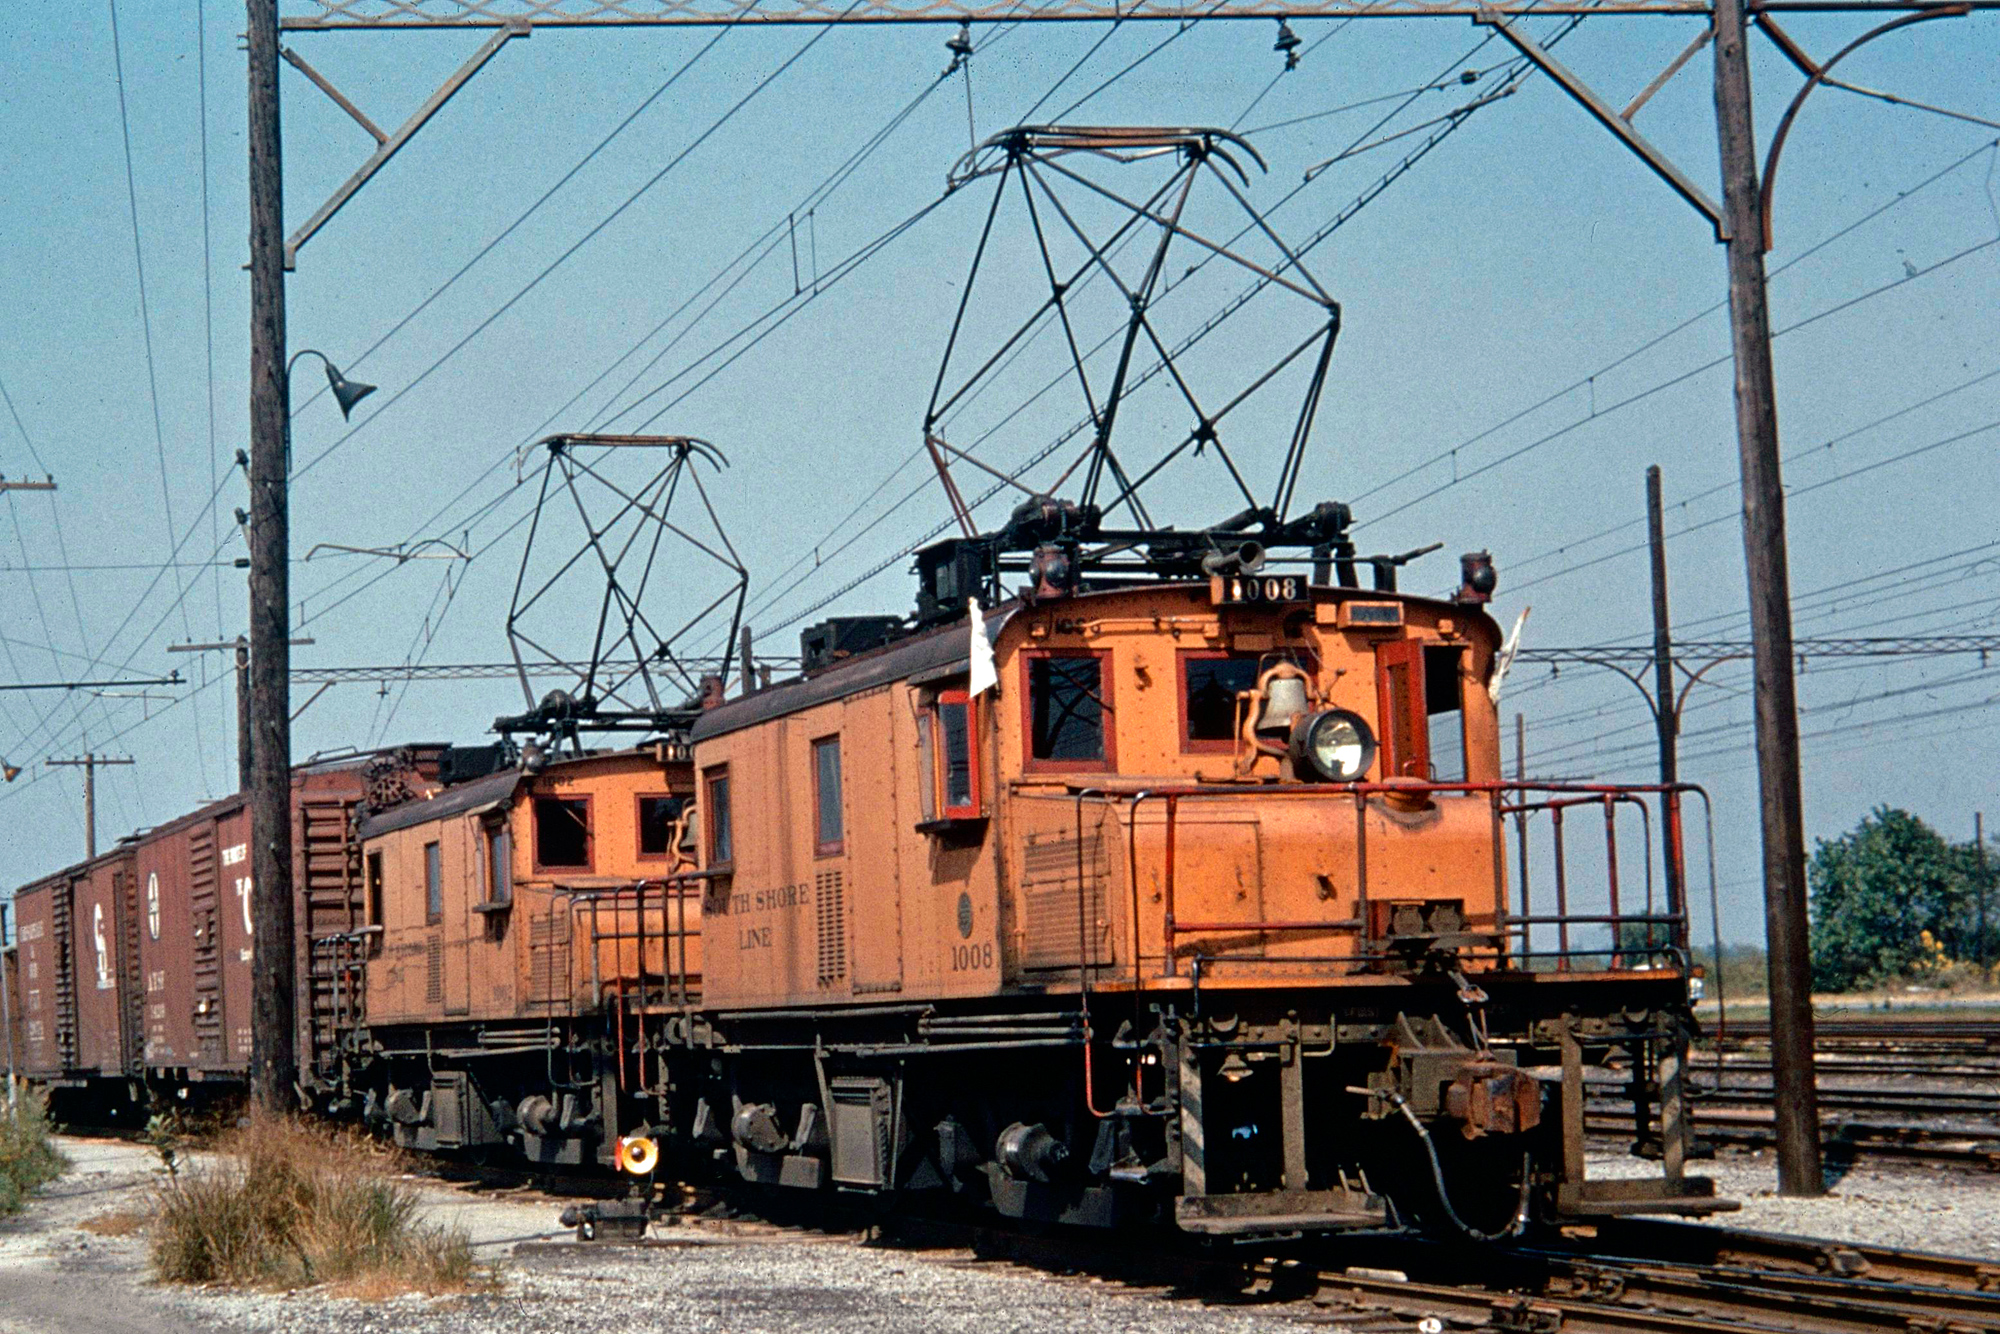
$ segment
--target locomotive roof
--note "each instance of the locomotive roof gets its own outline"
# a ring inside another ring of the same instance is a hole
[[[969,641],[966,622],[960,619],[847,660],[817,675],[776,685],[727,702],[703,712],[689,731],[691,745],[795,712],[862,693],[927,672],[945,673],[969,667]],[[1011,616],[1019,604],[1011,602],[985,615],[988,623]]]
[[[507,769],[446,788],[432,796],[415,798],[366,817],[360,822],[359,835],[365,839],[435,820],[463,814],[510,800],[525,777],[519,769]]]

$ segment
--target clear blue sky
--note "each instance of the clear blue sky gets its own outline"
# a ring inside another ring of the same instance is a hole
[[[751,622],[775,653],[795,643],[799,613],[946,517],[933,487],[855,535],[924,477],[908,460],[987,194],[958,194],[719,373],[702,357],[794,291],[790,240],[673,316],[736,256],[811,198],[800,263],[825,269],[935,199],[968,138],[962,77],[939,83],[948,27],[545,32],[509,45],[304,251],[289,284],[291,348],[317,347],[381,390],[344,426],[307,361],[295,396],[294,587],[313,666],[497,660],[533,486],[517,486],[514,450],[550,430],[640,429],[702,435],[733,460],[713,494],[754,576]],[[54,473],[62,490],[0,500],[0,680],[187,673],[199,688],[101,696],[0,693],[0,754],[28,771],[1,795],[0,884],[15,885],[81,856],[80,779],[41,762],[95,748],[138,760],[101,777],[100,840],[175,816],[233,782],[232,702],[222,657],[168,655],[170,642],[232,638],[244,625],[243,545],[229,516],[248,499],[230,459],[246,442],[245,106],[238,6],[138,5],[107,6],[13,6],[0,16],[0,387],[0,474]],[[1420,590],[1453,584],[1452,552],[1490,546],[1500,567],[1503,622],[1531,602],[1530,644],[1604,643],[1647,633],[1642,470],[1665,469],[1676,624],[1691,638],[1745,633],[1722,255],[1701,220],[1544,79],[1481,111],[1314,252],[1311,265],[1347,317],[1299,496],[1353,501],[1369,550],[1447,545],[1409,576]],[[2000,244],[1993,129],[1826,90],[1810,101],[1787,149],[1777,197],[1772,299],[1800,635],[1992,632],[2000,618]],[[1354,144],[1430,121],[1498,85],[1509,50],[1462,20],[1299,23],[1306,58],[1282,79],[1270,22],[976,28],[971,101],[981,135],[1034,114],[1078,123],[1239,125],[1270,162],[1249,193],[1289,237],[1309,235],[1376,183],[1424,132],[1340,162],[1299,191],[1303,171]],[[1801,679],[1808,832],[1835,835],[1879,802],[1908,807],[1959,838],[1982,806],[1995,816],[2000,660],[1813,663]],[[1645,780],[1651,735],[1629,685],[1584,668],[1517,675],[1502,710],[1526,712],[1532,770]],[[1685,773],[1715,793],[1727,932],[1760,929],[1746,665],[1719,668],[1689,703]],[[297,753],[416,738],[474,742],[520,693],[492,683],[334,687],[298,720]],[[1842,67],[1857,82],[2000,121],[2000,19],[1983,14],[1891,36]],[[481,39],[448,33],[297,34],[287,40],[385,127],[407,116]],[[287,221],[295,226],[367,156],[369,137],[289,67],[283,71]],[[1563,39],[1560,57],[1622,105],[1694,34],[1691,20],[1597,18]],[[1718,194],[1705,54],[1640,113],[1637,125]],[[368,546],[470,535],[471,564],[303,555],[319,541]],[[1075,417],[1068,401],[1027,412],[989,446],[998,464],[1025,457]],[[1800,78],[1760,42],[1758,127],[1767,138]],[[899,562],[828,612],[904,611],[913,591]],[[1824,56],[1870,25],[1854,16],[1786,20],[1807,49]],[[1192,524],[1220,517],[1212,485],[1190,473],[1161,517]],[[933,89],[836,190],[814,190],[928,88]],[[1283,437],[1251,431],[1239,448],[1274,468]],[[1257,325],[1216,346],[1256,354]]]

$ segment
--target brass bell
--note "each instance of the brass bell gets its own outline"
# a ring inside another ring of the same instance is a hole
[[[1258,732],[1288,732],[1297,718],[1308,711],[1306,683],[1301,676],[1279,675],[1270,679],[1264,691],[1264,705],[1255,726]]]

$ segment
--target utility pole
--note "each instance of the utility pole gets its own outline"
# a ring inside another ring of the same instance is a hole
[[[65,760],[47,760],[48,767],[81,767],[84,773],[84,800],[86,831],[87,859],[94,859],[97,854],[95,826],[94,775],[98,767],[135,764],[131,757],[113,758],[87,753],[81,757]]]
[[[1721,164],[1749,608],[1753,641],[1755,724],[1761,811],[1776,1142],[1781,1196],[1817,1196],[1824,1193],[1814,1061],[1800,764],[1787,552],[1763,245],[1765,233],[1753,126],[1747,24],[1743,0],[1716,0],[1714,11],[1714,94]]]
[[[296,1082],[290,786],[288,465],[286,457],[286,326],[277,0],[246,0],[248,69],[248,157],[251,275],[249,681],[250,756],[249,789],[254,897],[251,1087],[253,1102],[268,1114],[291,1110]]]
[[[1658,734],[1659,754],[1659,782],[1668,789],[1679,782],[1677,749],[1679,712],[1674,683],[1674,663],[1669,611],[1661,477],[1658,464],[1647,468],[1646,483],[1654,629],[1653,661],[1654,675],[1653,709]],[[1683,862],[1678,850],[1680,814],[1678,793],[1662,794],[1662,809],[1673,826],[1664,863],[1664,884],[1667,901],[1677,911],[1685,911]]]
[[[1975,837],[1974,844],[1977,869],[1978,905],[1978,956],[1981,969],[1982,984],[1986,979],[1989,962],[1988,937],[1988,905],[1989,891],[1983,829],[1983,812],[1975,812]]]
[[[1654,629],[1655,715],[1659,740],[1659,775],[1661,785],[1669,786],[1678,782],[1677,736],[1679,712],[1674,708],[1673,653],[1670,626],[1660,467],[1653,465],[1647,469],[1646,478],[1648,530],[1651,560],[1651,583]],[[1670,896],[1676,887],[1669,885]]]
[[[238,635],[234,640],[170,645],[167,651],[171,653],[214,651],[233,651],[235,662],[237,745],[238,754],[237,769],[238,791],[247,790],[250,784],[253,764],[250,706],[249,643],[244,636]],[[288,641],[290,646],[309,645],[317,642],[310,638],[293,638]]]
[[[11,966],[7,952],[8,934],[7,930],[8,904],[0,904],[0,1041],[4,1041],[6,1049],[6,1091],[8,1108],[11,1113],[16,1105],[16,1060],[11,1011],[10,989],[14,984],[14,976],[19,967],[17,954]]]

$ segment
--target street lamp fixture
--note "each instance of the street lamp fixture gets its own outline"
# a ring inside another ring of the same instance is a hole
[[[342,374],[330,359],[316,349],[303,349],[291,357],[286,366],[285,456],[287,476],[291,470],[290,421],[290,376],[299,358],[309,355],[318,357],[323,364],[330,390],[335,398],[345,420],[350,420],[352,409],[364,398],[375,391],[378,386],[349,379]]]

